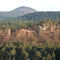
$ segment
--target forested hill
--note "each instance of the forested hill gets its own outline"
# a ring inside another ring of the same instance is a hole
[[[13,19],[16,20],[23,20],[26,21],[24,20],[32,21],[30,20],[36,21],[48,19],[46,20],[53,20],[60,19],[60,12],[33,12],[35,13],[30,13],[23,16],[21,16]]]
[[[29,13],[36,12],[36,10],[32,8],[23,6],[21,7],[19,7],[11,11],[7,12],[1,12],[0,10],[0,19],[11,18],[21,16]]]
[[[55,11],[54,12],[52,11],[45,12],[41,11],[37,11],[29,7],[21,6],[23,7],[19,7],[9,12],[0,12],[0,21],[36,21],[47,20],[45,19],[50,20],[58,20],[56,19],[60,20],[60,10],[59,12]]]

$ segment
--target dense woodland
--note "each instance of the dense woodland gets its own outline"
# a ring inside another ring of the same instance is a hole
[[[5,21],[6,22],[6,21],[34,21],[34,22],[45,20],[47,19],[47,20],[52,20],[55,21],[57,19],[59,20],[60,23],[60,12],[39,12],[39,11],[36,11],[36,12],[35,11],[33,13],[29,13],[29,14],[24,14],[25,11],[21,12],[20,11],[13,11],[13,12],[11,12],[11,14],[10,13],[7,13],[7,14],[4,13],[1,13],[1,15],[0,15],[0,21]],[[23,14],[22,16],[21,14]],[[15,15],[17,15],[15,16]],[[29,10],[29,9],[28,9]],[[7,16],[6,15],[7,15]],[[11,15],[11,16],[10,16]],[[9,16],[9,17],[8,17]]]
[[[31,8],[22,6],[23,7],[19,7],[11,11],[7,12],[0,12],[0,60],[60,60],[60,12],[40,12],[35,10]]]
[[[60,60],[60,45],[59,44],[57,45],[58,44],[52,45],[47,45],[43,46],[39,45],[31,45],[33,44],[25,45],[24,43],[14,42],[7,42],[5,43],[0,45],[0,60]]]
[[[44,20],[42,21],[35,22],[33,21],[16,21],[18,22],[14,21],[0,22],[0,60],[60,60],[60,25],[59,20],[54,21],[50,20]]]

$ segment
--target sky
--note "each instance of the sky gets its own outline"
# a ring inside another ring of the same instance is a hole
[[[16,8],[23,6],[25,6],[33,8],[39,11],[60,11],[60,0],[0,0],[0,11],[10,11],[15,9]]]

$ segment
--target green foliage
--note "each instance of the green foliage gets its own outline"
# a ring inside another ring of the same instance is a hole
[[[60,46],[57,46],[57,48],[55,48],[55,46],[54,47],[53,46],[50,48],[50,47],[46,47],[45,45],[44,47],[38,45],[38,46],[35,45],[33,46],[33,45],[29,45],[29,46],[28,45],[25,45],[21,43],[18,43],[18,42],[10,42],[10,45],[9,42],[8,43],[4,43],[3,45],[0,45],[0,60],[60,60]],[[12,45],[11,44],[12,44]],[[4,48],[5,48],[5,49]],[[55,49],[54,48],[55,48]],[[4,50],[3,49],[4,49]]]
[[[25,37],[22,39],[23,40],[22,43],[18,41],[18,42],[10,42],[10,41],[8,42],[6,41],[6,42],[4,42],[3,43],[1,42],[1,44],[0,44],[0,60],[60,60],[60,43],[59,44],[56,42],[55,41],[53,42],[53,41],[51,41],[51,40],[49,41],[49,40],[46,40],[46,37],[43,35],[42,36],[37,36],[37,34],[36,34],[36,36],[33,35],[26,40],[26,38]],[[8,28],[9,27],[11,29],[11,32],[15,32],[15,30],[17,30],[17,29],[31,29],[33,31],[34,30],[34,31],[37,31],[37,33],[41,33],[40,28],[39,28],[39,25],[42,25],[43,23],[46,23],[46,21],[41,21],[41,23],[40,22],[35,23],[35,22],[32,21],[23,21],[22,23],[20,20],[19,22],[14,22],[14,21],[11,22],[10,20],[9,22],[0,22],[0,27],[1,27],[1,29],[3,29],[4,30],[4,27]],[[32,42],[38,42],[34,46]],[[0,41],[2,41],[2,38],[0,39]],[[15,37],[14,38],[16,38],[17,41],[17,38]],[[25,44],[24,41],[26,41]],[[14,41],[14,39],[12,39]],[[27,42],[27,40],[29,41]],[[42,44],[40,44],[42,42]],[[27,45],[26,42],[27,42]],[[55,23],[56,24],[56,22]],[[47,36],[47,34],[46,35]],[[59,37],[60,38],[60,36]],[[40,39],[41,38],[41,40]],[[28,43],[29,42],[29,44]],[[51,22],[51,21],[50,21]],[[50,41],[51,41],[51,42]],[[55,43],[54,43],[55,42]],[[44,44],[43,44],[44,43]]]

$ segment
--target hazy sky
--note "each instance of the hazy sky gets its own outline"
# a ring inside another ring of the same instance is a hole
[[[60,11],[60,0],[0,0],[0,11],[10,11],[18,7],[23,6],[31,7],[39,11]]]

